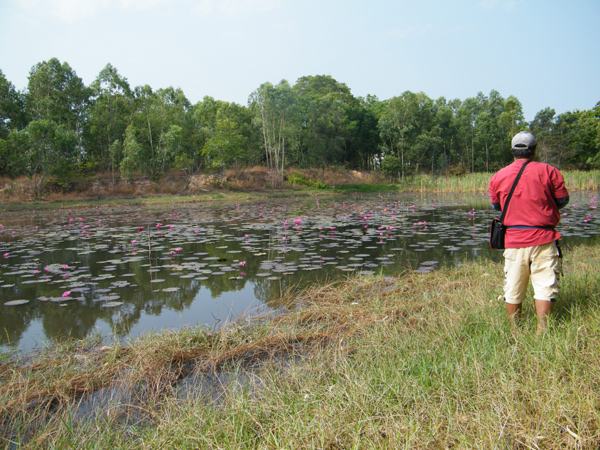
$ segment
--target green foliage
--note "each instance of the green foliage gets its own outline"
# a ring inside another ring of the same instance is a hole
[[[26,172],[25,140],[17,135],[33,121],[49,120],[75,135],[77,158],[92,163],[98,169],[130,176],[135,172],[157,181],[169,170],[177,167],[189,176],[202,170],[256,164],[265,165],[272,177],[267,182],[277,188],[287,166],[320,168],[324,177],[325,168],[334,165],[371,170],[386,156],[395,156],[400,162],[400,177],[425,173],[448,176],[452,173],[493,172],[512,161],[509,142],[516,132],[529,128],[538,138],[538,159],[562,168],[589,169],[600,167],[600,103],[590,110],[568,112],[558,115],[549,107],[539,112],[530,125],[525,122],[520,101],[514,95],[504,99],[496,90],[464,99],[429,98],[425,93],[406,91],[382,102],[372,95],[355,99],[347,85],[327,75],[302,76],[293,85],[282,79],[277,86],[265,81],[251,94],[247,107],[207,97],[193,106],[180,89],[169,87],[155,91],[148,85],[131,87],[111,64],[107,64],[88,88],[68,64],[54,58],[37,64],[31,69],[27,90],[19,93],[0,70],[0,175],[17,176]],[[69,159],[72,155],[62,155],[61,159]],[[387,175],[396,171],[387,167]]]
[[[0,69],[0,139],[7,139],[11,130],[17,130],[21,129],[26,125],[27,121],[26,117],[23,97],[5,77]],[[3,173],[1,165],[0,167],[0,173]]]
[[[120,164],[120,169],[122,176],[126,179],[131,180],[133,177],[136,170],[144,169],[144,162],[141,145],[137,142],[135,128],[131,123],[127,128],[125,134],[125,140],[123,146],[123,152],[124,156]]]
[[[32,191],[35,198],[40,196],[44,180],[50,175],[64,176],[71,171],[77,156],[77,137],[75,133],[69,130],[63,125],[57,125],[54,121],[45,119],[31,121],[25,130],[11,132],[9,136],[8,152],[14,156],[19,153],[19,157],[13,160],[13,168],[15,172],[25,174],[29,178]]]
[[[397,178],[400,176],[402,169],[402,165],[401,160],[397,157],[393,155],[386,155],[382,163],[382,169],[385,174],[391,178]]]
[[[326,184],[321,181],[314,180],[306,177],[300,173],[294,172],[287,177],[287,182],[292,185],[303,186],[318,189],[327,189],[329,188]]]

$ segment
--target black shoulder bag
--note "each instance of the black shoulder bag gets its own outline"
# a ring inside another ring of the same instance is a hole
[[[496,218],[492,219],[490,233],[490,247],[493,249],[504,249],[506,228],[503,223],[504,218],[509,204],[515,189],[525,168],[530,161],[526,161],[523,165],[518,174],[514,182],[510,192],[507,198],[503,209],[500,218]]]

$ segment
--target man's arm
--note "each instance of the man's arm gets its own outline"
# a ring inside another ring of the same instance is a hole
[[[567,197],[559,198],[555,199],[557,205],[559,209],[561,209],[569,203],[569,196],[565,196]]]

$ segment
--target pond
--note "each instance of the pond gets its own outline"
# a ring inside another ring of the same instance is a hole
[[[502,261],[502,252],[488,249],[489,220],[497,215],[490,207],[487,196],[425,195],[389,193],[322,198],[318,196],[240,203],[201,203],[148,207],[103,207],[36,211],[0,212],[0,350],[29,352],[66,337],[78,339],[97,334],[105,343],[136,337],[143,333],[198,325],[217,327],[242,315],[261,314],[296,306],[283,295],[319,282],[341,279],[353,274],[375,274],[394,275],[409,269],[423,274],[444,266],[457,266],[482,257]],[[597,212],[598,192],[578,192],[571,194],[571,203],[564,209],[560,229],[564,246],[600,244],[600,219]]]

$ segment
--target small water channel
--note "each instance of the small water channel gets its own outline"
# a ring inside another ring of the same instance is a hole
[[[183,204],[154,207],[105,207],[36,211],[0,212],[0,349],[30,352],[55,340],[100,335],[106,343],[136,337],[145,332],[201,325],[214,328],[245,313],[252,315],[295,306],[282,300],[283,293],[319,282],[342,278],[352,274],[395,274],[408,269],[424,274],[443,266],[455,266],[482,258],[502,259],[501,252],[488,249],[488,221],[497,214],[491,209],[487,196],[443,195],[402,195],[394,193],[326,198],[292,198],[259,202]],[[564,246],[600,244],[598,192],[580,192],[571,194],[571,204],[564,209],[560,227]]]

